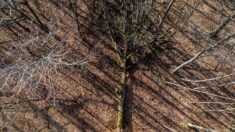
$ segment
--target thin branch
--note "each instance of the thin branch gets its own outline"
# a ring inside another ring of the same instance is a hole
[[[174,73],[180,69],[193,62],[199,58],[205,53],[219,46],[220,45],[224,44],[225,42],[229,40],[233,37],[235,37],[235,32],[233,32],[233,33],[227,36],[222,40],[221,40],[216,43],[209,46],[205,48],[201,51],[197,53],[194,57],[183,63],[174,69],[173,68],[172,73]]]
[[[198,130],[198,131],[203,130],[206,132],[218,132],[218,131],[213,129],[201,127],[202,126],[195,125],[191,123],[189,123],[186,125],[190,128]]]
[[[226,109],[212,109],[204,110],[202,111],[209,112],[231,112],[235,110],[235,108],[230,108]]]
[[[168,14],[172,6],[175,1],[176,0],[171,0],[169,4],[168,5],[166,12],[160,22],[157,27],[157,29],[156,33],[158,33],[162,26],[164,21],[165,21],[166,17]]]
[[[232,15],[226,18],[226,19],[222,21],[220,25],[212,32],[210,34],[210,38],[214,38],[217,37],[218,33],[230,22],[235,15],[235,11],[233,14],[232,12]]]
[[[222,76],[211,78],[198,80],[184,79],[185,78],[181,79],[186,82],[198,83],[210,81],[218,80],[230,77],[235,75],[235,73],[231,73],[233,74],[227,74],[229,75]]]
[[[207,95],[213,96],[214,97],[221,98],[233,101],[235,101],[235,98],[226,97],[224,96],[218,95],[211,93],[200,91],[201,90],[192,89],[188,87],[183,86],[172,82],[168,82],[166,81],[167,84],[172,85],[183,88],[187,90],[193,91],[194,92],[201,93]]]

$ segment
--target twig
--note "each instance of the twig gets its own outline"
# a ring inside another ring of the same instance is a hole
[[[217,80],[227,78],[235,75],[235,73],[231,73],[233,74],[229,74],[224,76],[220,76],[218,77],[205,79],[197,80],[183,79],[182,80],[186,82],[199,83],[204,82]]]
[[[223,44],[230,39],[235,36],[235,32],[233,32],[233,33],[227,36],[222,40],[221,40],[216,43],[209,46],[205,48],[201,51],[197,53],[194,57],[183,63],[174,69],[173,68],[172,73],[174,73],[180,69],[193,62],[199,58],[206,52],[212,50],[214,48],[218,47],[218,46]]]
[[[204,130],[206,132],[219,132],[217,130],[206,128],[196,125],[192,124],[193,123],[189,123],[186,125],[190,128],[198,130]]]
[[[233,98],[225,97],[223,96],[210,93],[201,91],[196,89],[194,89],[180,85],[172,82],[166,82],[168,81],[164,82],[170,85],[172,85],[183,88],[187,90],[189,90],[195,92],[204,94],[219,98],[222,98],[228,100],[235,101],[235,99]]]

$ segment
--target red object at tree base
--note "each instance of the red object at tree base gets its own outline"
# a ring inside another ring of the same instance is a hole
[[[131,76],[130,75],[130,74],[127,70],[125,73],[126,78],[127,77]]]

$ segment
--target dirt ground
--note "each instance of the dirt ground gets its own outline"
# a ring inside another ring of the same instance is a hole
[[[212,70],[215,64],[214,58],[206,57],[184,68],[175,74],[171,74],[171,70],[183,62],[189,59],[197,52],[210,43],[203,35],[210,33],[231,11],[218,0],[209,1],[199,0],[177,0],[173,8],[164,25],[166,29],[174,25],[170,31],[175,34],[172,39],[168,44],[170,48],[149,57],[145,63],[141,64],[141,68],[132,75],[133,80],[132,99],[129,104],[130,112],[128,116],[129,122],[129,126],[128,131],[141,132],[191,132],[195,131],[187,126],[189,123],[203,127],[213,129],[219,132],[229,132],[235,123],[235,119],[234,110],[226,112],[209,112],[204,110],[221,108],[225,109],[234,108],[235,98],[235,93],[234,84],[225,88],[216,87],[211,83],[192,83],[183,81],[181,78],[197,79],[204,79],[226,74],[231,72],[231,68],[224,69],[219,67],[218,71]],[[92,17],[89,16],[92,12],[86,4],[82,3],[79,7],[79,22],[73,19],[74,14],[70,11],[69,6],[66,2],[57,5],[51,1],[47,0],[39,2],[43,5],[45,14],[38,13],[43,23],[54,19],[56,15],[56,24],[48,27],[57,35],[62,39],[79,54],[73,55],[79,58],[87,57],[89,62],[77,68],[76,66],[59,68],[57,73],[53,75],[53,83],[55,90],[48,98],[48,91],[38,88],[33,90],[28,93],[24,92],[20,93],[16,96],[12,95],[11,91],[0,89],[0,131],[11,132],[61,132],[86,132],[110,132],[115,131],[117,118],[117,97],[113,89],[118,85],[120,69],[117,65],[116,54],[109,45],[110,40],[99,31],[92,30],[95,26],[91,24]],[[0,38],[1,42],[8,41],[12,34],[7,28],[0,28]],[[220,35],[222,37],[231,32],[234,22],[231,22]],[[207,85],[212,88],[204,89],[200,92],[189,90],[189,89]],[[218,102],[226,101],[232,104],[219,104],[209,105],[201,102],[207,102],[205,101]],[[221,98],[213,95],[219,95],[230,99]],[[160,5],[159,10],[167,5]],[[187,18],[190,19],[186,22],[182,21]],[[192,7],[198,6],[195,10]],[[181,12],[181,17],[178,17]]]

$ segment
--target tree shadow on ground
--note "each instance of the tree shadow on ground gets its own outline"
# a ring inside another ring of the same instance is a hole
[[[80,67],[76,67],[60,69],[59,72],[63,75],[63,79],[56,82],[56,88],[59,93],[58,95],[66,99],[59,99],[56,96],[56,105],[44,108],[40,108],[32,101],[26,101],[32,112],[37,115],[39,119],[48,123],[48,129],[52,131],[65,131],[70,130],[67,124],[72,124],[75,129],[82,131],[115,131],[117,114],[117,98],[114,89],[118,83],[118,76],[121,70],[117,63],[114,56],[115,52],[108,41],[108,37],[99,30],[94,30],[95,27],[100,27],[95,22],[91,22],[89,17],[87,18],[80,14],[87,12],[83,12],[77,7],[73,7],[72,11],[70,6],[64,7],[62,3],[61,5],[55,5],[70,18],[74,20],[73,26],[78,28],[71,28],[69,33],[78,33],[80,36],[74,36],[78,39],[72,43],[81,49],[88,48],[92,54],[100,57],[102,59],[95,58],[96,59],[84,66],[81,72]],[[198,125],[211,128],[229,128],[230,123],[234,117],[233,113],[213,113],[201,111],[206,105],[198,104],[192,104],[192,102],[207,101],[225,101],[222,99],[216,98],[187,89],[180,88],[168,84],[165,82],[173,82],[188,88],[191,88],[199,86],[184,81],[180,78],[191,77],[198,79],[216,76],[214,72],[210,72],[205,68],[196,63],[185,68],[174,75],[170,74],[170,69],[191,57],[191,54],[182,49],[176,47],[163,52],[156,50],[155,54],[149,55],[138,68],[132,78],[133,82],[133,87],[128,93],[127,108],[125,124],[129,131],[168,131],[172,129],[179,131],[189,131],[185,124],[192,122]],[[234,97],[234,91],[223,89],[214,90],[209,88],[205,91],[217,95],[223,95],[229,97]],[[193,45],[198,44],[194,37],[189,36],[190,32],[182,32],[182,36],[186,37]],[[49,109],[55,109],[56,113],[49,113]],[[61,41],[58,37],[64,38],[59,33],[56,41]],[[88,53],[85,51],[80,51],[83,55]],[[204,83],[200,85],[206,85],[210,86],[211,84]],[[71,42],[64,41],[72,46]],[[70,14],[75,14],[76,19]],[[49,104],[54,99],[49,99]],[[15,128],[15,130],[20,131],[20,128]],[[85,19],[85,23],[80,19]],[[91,13],[97,13],[92,10]],[[107,68],[114,68],[111,70]],[[61,120],[67,120],[64,122]]]

